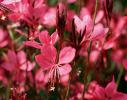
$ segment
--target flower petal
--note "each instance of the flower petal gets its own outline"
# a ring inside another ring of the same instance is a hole
[[[74,18],[74,20],[76,27],[77,32],[80,32],[83,28],[83,22],[79,17],[75,15]]]
[[[105,36],[105,32],[106,32],[107,32],[107,28],[106,31],[105,30],[105,29],[102,24],[97,24],[94,28],[93,33],[92,33],[90,38],[93,40],[97,40],[103,38]]]
[[[48,31],[42,31],[39,35],[39,39],[42,43],[46,44],[49,44],[50,42],[50,37]]]
[[[54,45],[57,41],[59,38],[57,31],[55,31],[51,36],[51,44],[53,44]]]
[[[115,82],[113,81],[111,82],[106,86],[105,91],[107,95],[108,96],[112,97],[117,91],[117,86]]]
[[[24,42],[24,45],[32,47],[39,49],[41,48],[41,47],[40,43],[39,43],[35,41],[28,41]]]
[[[70,73],[72,69],[70,65],[68,64],[66,64],[64,65],[60,67],[59,66],[59,71],[60,75],[66,75]]]
[[[54,46],[50,45],[45,45],[43,46],[42,46],[41,50],[41,54],[37,55],[35,58],[38,64],[43,68],[45,69],[43,70],[46,70],[50,68],[55,64],[56,56],[56,50]]]
[[[83,19],[83,28],[87,27],[86,28],[86,33],[90,33],[93,27],[93,22],[90,15],[88,14],[84,16]]]
[[[0,3],[7,4],[11,4],[19,2],[21,2],[21,0],[4,0]]]
[[[35,67],[35,63],[33,62],[32,64],[30,61],[26,61],[28,62],[23,63],[20,67],[21,70],[26,71],[30,71]]]
[[[76,50],[74,48],[70,47],[65,47],[60,51],[59,60],[59,64],[62,64],[69,63],[74,59]]]

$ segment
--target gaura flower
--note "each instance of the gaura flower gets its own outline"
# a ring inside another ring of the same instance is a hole
[[[65,47],[61,50],[60,51],[59,55],[58,53],[57,55],[56,48],[52,45],[45,45],[43,46],[42,46],[41,50],[41,54],[37,55],[35,58],[37,62],[43,69],[43,70],[48,72],[48,78],[52,86],[54,87],[54,83],[58,81],[61,78],[59,77],[65,75],[69,74],[70,70],[71,72],[71,65],[69,63],[74,59],[76,50],[74,48],[70,47]]]
[[[95,89],[92,95],[94,97],[91,99],[87,99],[90,100],[126,100],[127,96],[127,94],[121,93],[123,92],[118,92],[117,89],[117,85],[114,81],[110,81],[112,82],[108,83],[108,85],[104,88],[98,85],[95,85]]]
[[[59,38],[56,30],[51,36],[50,36],[48,32],[49,31],[43,30],[45,31],[40,32],[38,36],[39,36],[39,41],[42,43],[39,43],[35,41],[26,41],[24,44],[28,46],[35,47],[33,48],[41,49],[41,46],[46,44],[49,45],[54,45],[58,39]]]
[[[4,60],[5,60],[2,64],[1,66],[6,70],[10,72],[13,72],[18,69],[25,71],[30,71],[34,68],[35,64],[33,61],[33,63],[27,60],[26,55],[24,51],[21,51],[17,52],[17,54],[12,50],[8,50],[8,52],[6,56],[5,54]],[[13,56],[13,60],[12,58]]]

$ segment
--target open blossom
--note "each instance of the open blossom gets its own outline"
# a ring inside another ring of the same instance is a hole
[[[16,21],[23,20],[29,24],[27,25],[34,25],[34,26],[39,23],[42,23],[40,22],[47,8],[45,4],[43,4],[43,0],[36,0],[35,2],[31,0],[30,1],[28,0],[11,0],[7,1],[9,0],[5,0],[1,2],[1,4],[7,6],[8,8],[9,9],[13,12],[8,15],[9,19],[10,19],[15,22]]]
[[[89,88],[94,90],[91,90],[91,97],[89,94],[89,97],[87,93],[87,96],[88,100],[126,100],[127,96],[127,94],[122,93],[117,91],[117,85],[114,81],[110,81],[112,82],[108,83],[108,85],[104,88],[97,84],[95,84],[91,87],[93,88]]]
[[[46,44],[50,45],[54,45],[57,41],[59,37],[58,38],[58,34],[56,30],[54,33],[52,33],[51,37],[48,32],[48,31],[45,30],[43,31],[38,34],[39,38],[39,41],[42,43],[39,43],[35,41],[27,41],[26,40],[25,45],[30,46],[36,48],[41,49],[41,46]]]
[[[47,70],[48,71],[49,79],[52,82],[50,83],[54,85],[54,82],[58,81],[56,80],[59,79],[60,76],[68,74],[71,70],[71,65],[69,63],[73,60],[75,56],[75,52],[76,52],[74,48],[70,47],[64,47],[60,52],[58,57],[58,55],[56,51],[56,48],[54,46],[50,45],[46,45],[42,46],[41,50],[41,54],[40,54],[35,57],[37,62],[43,69],[43,70]]]
[[[54,8],[50,8],[44,15],[42,21],[42,23],[46,26],[51,27],[56,25],[56,9]]]
[[[82,36],[84,34],[83,38],[81,42],[81,44],[82,44],[88,41],[93,40],[94,42],[97,41],[103,42],[100,40],[103,40],[106,35],[107,31],[108,33],[108,28],[104,28],[103,24],[99,23],[94,25],[93,21],[92,20],[90,15],[88,14],[86,14],[83,18],[83,20],[81,20],[78,16],[74,16],[74,19],[76,27],[77,32],[81,34]],[[85,33],[83,33],[84,31],[85,29]]]
[[[82,20],[77,16],[75,14],[74,18],[77,32],[84,31],[84,30],[86,26],[86,33],[90,33],[91,29],[92,31],[93,26],[93,22],[90,15],[89,16],[88,14],[84,16]]]
[[[26,55],[25,52],[21,51],[20,51],[16,54],[14,51],[10,50],[9,50],[7,54],[6,56],[5,54],[4,60],[5,60],[2,64],[1,66],[5,69],[10,72],[12,72],[18,69],[25,71],[31,71],[34,67],[35,63],[32,63],[26,59]],[[13,56],[13,60],[12,58]]]

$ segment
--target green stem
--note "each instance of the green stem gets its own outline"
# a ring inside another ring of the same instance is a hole
[[[117,80],[117,87],[118,87],[122,76],[123,72],[124,71],[122,66],[121,66],[119,74]]]
[[[69,100],[69,95],[70,87],[70,83],[71,77],[69,77],[69,81],[66,94],[65,96],[65,100]]]
[[[6,96],[6,100],[10,100],[10,90],[11,84],[11,80],[9,80],[9,83],[7,87]]]

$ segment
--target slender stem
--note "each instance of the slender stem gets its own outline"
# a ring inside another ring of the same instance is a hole
[[[69,82],[67,87],[67,91],[65,96],[65,100],[69,100],[69,96],[70,86],[71,77],[69,75]]]
[[[71,80],[74,70],[75,72],[76,66],[76,59],[75,59],[73,64],[73,68],[69,76],[69,82],[67,87],[67,91],[65,96],[65,100],[69,100],[69,94],[70,90]]]
[[[94,23],[92,31],[90,32],[93,32],[95,23],[97,13],[98,5],[99,0],[96,0],[95,9],[94,10],[93,21],[93,25]]]
[[[93,19],[95,25],[96,14],[97,15],[98,3],[100,1],[96,0],[96,2],[95,6]]]
[[[10,100],[10,91],[11,83],[11,79],[9,79],[9,83],[7,87],[6,96],[6,100]]]
[[[118,73],[117,83],[117,87],[118,87],[122,76],[124,69],[123,71],[123,66],[119,66],[121,67],[120,70],[119,75]]]
[[[87,87],[88,86],[84,86],[87,84],[87,77],[89,73],[90,69],[89,71],[90,60],[89,62],[90,55],[90,51],[92,43],[91,41],[90,44],[90,45],[88,49],[88,64],[85,68],[85,74],[83,79],[84,81],[83,80],[84,87],[82,95],[82,100],[84,100],[85,91]]]
[[[87,86],[85,86],[87,83],[87,76],[89,73],[89,66],[90,62],[89,61],[90,57],[90,53],[92,44],[92,41],[90,41],[90,45],[88,49],[88,64],[85,69],[84,82],[84,88],[82,94],[82,100],[84,100],[85,91],[87,88]],[[95,23],[96,15],[97,15],[98,3],[100,1],[96,0],[95,9],[94,10],[93,23],[94,23],[93,28],[91,31],[91,34],[93,32]]]

